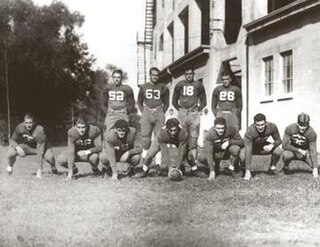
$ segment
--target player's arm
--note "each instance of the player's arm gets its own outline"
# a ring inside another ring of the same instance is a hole
[[[252,160],[252,155],[253,141],[252,139],[246,136],[245,136],[244,140],[245,152],[245,164],[246,168],[250,167]]]
[[[139,134],[138,135],[136,130],[134,134],[134,135],[133,139],[134,137],[134,141],[133,148],[129,150],[128,149],[129,155],[132,155],[141,154],[143,149],[142,146],[141,142],[141,138]]]
[[[272,138],[274,139],[273,146],[276,147],[281,145],[282,143],[282,141],[277,127],[274,125],[274,130],[272,134]]]
[[[179,164],[172,164],[170,163],[169,154],[169,149],[167,145],[167,143],[163,142],[161,142],[159,141],[161,153],[162,161],[164,165],[168,167],[173,166],[177,166],[177,168],[181,165]]]
[[[70,170],[72,171],[75,159],[75,154],[76,156],[75,150],[76,150],[75,146],[75,142],[69,135],[68,137],[68,147],[67,145],[68,153],[68,168],[70,172]]]
[[[43,159],[45,151],[45,147],[46,139],[47,139],[45,133],[43,129],[40,129],[38,133],[36,133],[35,140],[37,143],[36,150],[37,148],[37,159],[39,167],[38,169],[42,170],[43,166]]]
[[[200,90],[199,92],[200,104],[198,108],[200,108],[197,110],[202,111],[207,105],[207,101],[205,88],[204,87],[202,83],[201,86],[199,89]]]
[[[218,111],[217,107],[218,99],[218,94],[216,90],[214,90],[212,94],[212,98],[211,109],[213,113],[213,114],[216,118],[217,114],[217,110]]]
[[[141,86],[139,90],[137,101],[137,104],[139,109],[142,114],[143,111],[143,106],[145,94],[144,96],[144,90],[142,86]]]
[[[13,134],[10,140],[10,146],[14,148],[16,148],[18,146],[19,134],[19,130],[17,126],[16,129],[15,129]]]
[[[209,135],[205,138],[204,143],[204,149],[210,171],[214,171],[214,144]]]
[[[112,174],[117,174],[116,157],[116,153],[114,148],[113,139],[110,135],[108,138],[107,136],[106,147],[106,153],[107,153],[110,164],[110,166],[112,170]]]
[[[165,114],[168,109],[169,107],[169,98],[170,94],[169,90],[167,86],[165,86],[165,90],[163,96],[163,111]]]
[[[103,103],[101,104],[101,108],[105,115],[107,114],[108,108],[109,92],[109,90],[105,90],[102,94]]]
[[[293,151],[294,152],[298,152],[298,148],[293,146],[293,145],[290,144],[291,138],[291,136],[289,132],[288,131],[288,127],[285,131],[283,138],[282,148],[285,150]]]
[[[185,155],[187,152],[188,137],[187,134],[185,134],[180,138],[179,142],[178,153],[178,160],[177,165],[181,166],[183,163]]]
[[[313,167],[318,167],[317,162],[318,162],[317,159],[317,135],[315,134],[309,142],[309,149],[311,161],[313,165]]]
[[[174,92],[172,98],[172,105],[173,105],[175,109],[179,111],[179,109],[181,106],[179,105],[179,101],[181,86],[180,88],[179,84],[177,84],[174,89]]]
[[[134,94],[132,89],[130,87],[127,93],[127,99],[128,109],[128,113],[130,114],[134,112],[135,103],[134,98]]]
[[[242,106],[243,108],[242,95],[240,88],[238,91],[237,89],[236,106],[236,113],[239,118],[241,116]]]

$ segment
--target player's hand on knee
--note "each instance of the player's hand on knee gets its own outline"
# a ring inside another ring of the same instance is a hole
[[[22,157],[26,156],[25,151],[23,150],[24,149],[19,146],[18,146],[15,148],[19,156]]]
[[[264,146],[263,145],[263,149],[267,152],[271,152],[274,146],[273,144],[269,144]]]
[[[229,141],[226,141],[222,143],[221,148],[222,150],[226,150],[229,145]]]
[[[86,159],[89,154],[91,154],[91,151],[89,150],[80,150],[82,151],[78,151],[77,153],[80,158],[85,159]]]
[[[298,149],[298,152],[304,156],[308,155],[307,154],[307,151],[306,150]]]

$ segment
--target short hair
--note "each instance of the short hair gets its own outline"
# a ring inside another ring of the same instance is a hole
[[[180,130],[180,127],[179,122],[177,118],[171,118],[167,120],[165,124],[167,129],[169,129],[173,127],[178,127]]]
[[[255,115],[253,121],[254,119],[254,122],[266,121],[266,116],[264,115],[265,114],[259,113]]]
[[[31,120],[35,121],[35,116],[31,113],[27,112],[29,113],[27,113],[24,115],[24,119],[33,119]]]
[[[301,126],[308,126],[310,121],[310,116],[307,114],[303,112],[299,114],[297,119],[297,123]]]
[[[123,71],[120,69],[116,69],[112,72],[112,76],[117,73],[118,74],[120,74],[122,78],[123,74]]]
[[[221,73],[221,77],[226,76],[230,76],[231,78],[231,73],[227,71],[222,71]]]
[[[158,71],[156,72],[160,73],[160,70],[156,67],[152,67],[151,69],[150,67],[149,73],[151,76],[152,71]]]
[[[128,122],[124,119],[120,119],[116,121],[114,125],[114,128],[117,129],[125,129],[127,132],[129,128],[129,126]]]
[[[188,66],[187,68],[186,66],[184,70],[185,72],[191,70],[194,74],[195,71],[193,67]]]
[[[88,120],[83,114],[80,114],[77,119],[76,121],[76,125],[79,124],[85,124],[83,125],[88,126],[89,125]]]
[[[217,117],[216,119],[215,117],[214,124],[215,125],[222,125],[226,126],[226,122],[225,118],[221,117]]]

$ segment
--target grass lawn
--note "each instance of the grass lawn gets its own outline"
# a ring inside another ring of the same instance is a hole
[[[168,181],[166,177],[149,178],[137,180],[125,178],[117,182],[92,176],[90,166],[84,163],[79,164],[80,178],[67,182],[64,175],[56,176],[50,174],[48,165],[45,166],[45,172],[42,180],[36,180],[34,175],[36,168],[33,157],[18,160],[13,175],[9,177],[5,173],[4,151],[3,147],[0,151],[1,158],[0,179],[0,246],[320,246],[320,179],[314,180],[309,169],[296,163],[292,167],[305,169],[293,174],[272,176],[259,172],[252,181],[245,181],[240,177],[234,179],[225,175],[219,176],[216,181],[210,182],[205,179],[189,177],[180,182]],[[266,158],[253,160],[257,165],[257,170],[262,171],[268,169]],[[65,171],[62,167],[58,170]],[[61,152],[61,148],[55,151]]]

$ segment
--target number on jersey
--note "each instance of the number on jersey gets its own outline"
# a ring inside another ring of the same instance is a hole
[[[235,92],[231,91],[221,91],[219,95],[219,100],[222,101],[234,101],[235,99]]]
[[[156,90],[148,89],[146,91],[146,95],[145,95],[147,99],[154,99],[159,100],[161,95],[160,90]]]
[[[183,95],[186,96],[193,96],[194,94],[194,87],[192,86],[184,86],[183,89]]]
[[[113,101],[123,101],[124,99],[124,92],[122,91],[109,91],[109,99]]]

